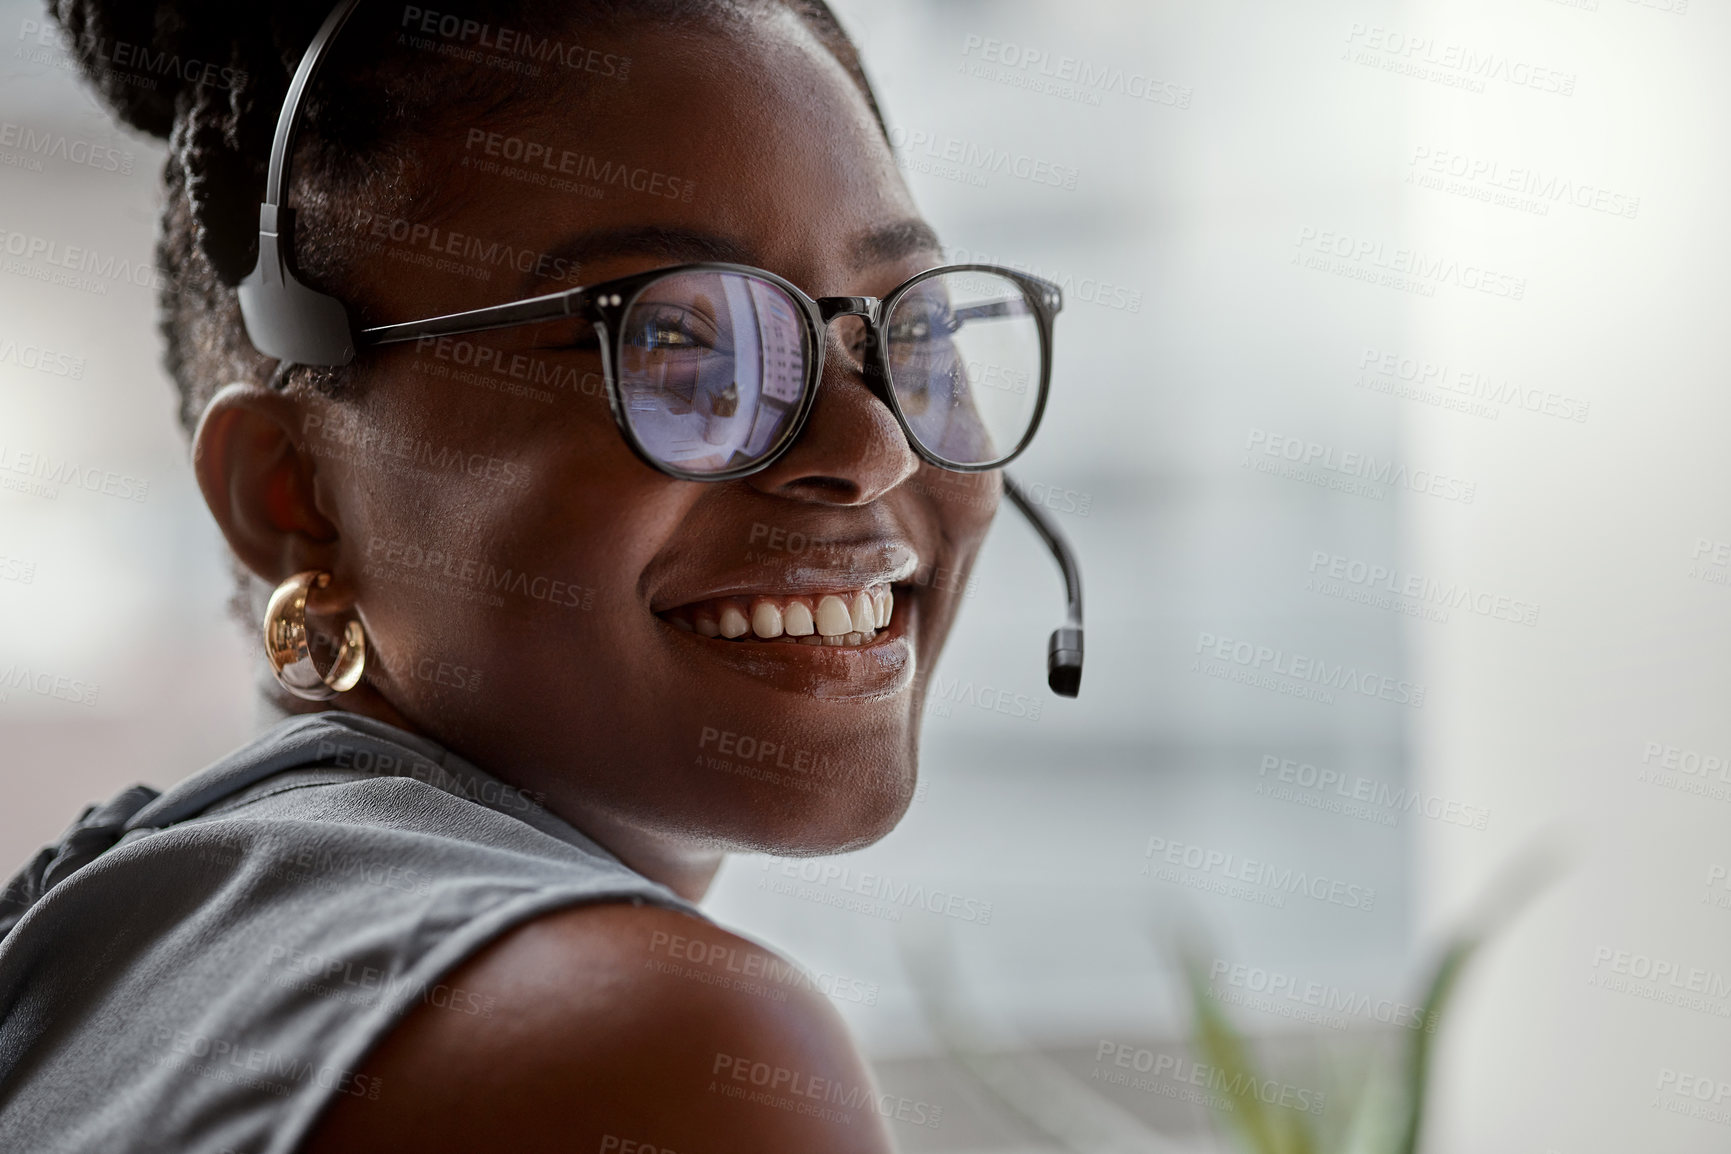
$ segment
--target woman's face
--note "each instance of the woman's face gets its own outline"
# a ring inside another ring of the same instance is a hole
[[[729,483],[678,482],[640,462],[618,434],[601,385],[599,354],[568,326],[505,330],[375,352],[369,384],[351,401],[300,400],[294,434],[316,473],[317,506],[336,534],[307,556],[333,571],[332,595],[355,606],[373,644],[368,687],[337,705],[385,711],[528,790],[588,830],[719,849],[821,852],[868,843],[891,829],[912,797],[923,683],[958,610],[958,595],[998,501],[998,476],[944,473],[919,461],[887,408],[864,386],[845,321],[830,326],[821,392],[801,439],[767,471]],[[741,30],[702,25],[676,35],[644,29],[605,46],[631,60],[625,80],[596,70],[486,121],[452,125],[439,162],[450,166],[439,207],[412,222],[362,214],[354,227],[374,251],[360,275],[384,322],[442,314],[687,261],[728,260],[773,270],[813,295],[880,295],[941,259],[859,90],[797,19],[778,9]],[[890,623],[866,644],[833,646],[704,636],[730,603],[749,616],[762,598],[783,609],[837,595],[850,608],[887,586],[894,592]]]

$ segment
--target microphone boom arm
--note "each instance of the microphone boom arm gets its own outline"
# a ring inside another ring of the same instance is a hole
[[[1052,633],[1048,648],[1048,685],[1055,694],[1073,698],[1078,695],[1083,661],[1083,605],[1080,567],[1067,539],[1049,516],[1031,500],[1023,489],[1007,472],[1002,477],[1005,494],[1027,520],[1054,556],[1061,570],[1066,588],[1067,611],[1065,624]]]

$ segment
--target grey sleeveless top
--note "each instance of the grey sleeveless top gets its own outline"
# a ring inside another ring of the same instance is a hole
[[[371,1047],[413,1008],[428,1004],[456,1014],[491,1015],[488,999],[445,981],[452,969],[509,928],[559,908],[597,901],[651,902],[702,916],[672,892],[638,875],[528,796],[426,740],[356,714],[328,713],[291,719],[162,795],[140,786],[87,811],[58,844],[47,848],[7,887],[0,906],[0,1150],[40,1154],[63,1151],[290,1154],[337,1095],[376,1099],[393,1089],[357,1070]]]

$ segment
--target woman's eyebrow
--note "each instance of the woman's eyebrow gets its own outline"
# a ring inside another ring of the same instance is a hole
[[[934,230],[922,220],[914,217],[890,225],[867,231],[856,236],[851,247],[856,267],[897,261],[925,252],[941,254],[941,244]]]
[[[563,260],[580,268],[601,257],[622,255],[643,256],[679,262],[712,261],[745,264],[755,264],[755,254],[748,246],[731,238],[689,229],[656,225],[645,225],[592,230],[569,236],[549,248],[542,263]]]
[[[604,256],[634,255],[679,262],[711,261],[755,265],[761,260],[751,246],[733,238],[692,229],[659,225],[644,225],[591,230],[569,236],[549,247],[540,263],[542,267],[560,267],[560,260],[578,268]],[[897,261],[925,252],[941,254],[941,245],[935,232],[923,220],[912,218],[856,234],[850,245],[850,256],[856,268]]]

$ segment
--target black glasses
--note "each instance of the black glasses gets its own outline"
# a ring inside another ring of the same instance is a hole
[[[865,333],[857,345],[866,384],[889,407],[918,455],[937,467],[966,472],[998,468],[1016,457],[1035,435],[1045,406],[1052,362],[1052,325],[1063,299],[1057,285],[1016,270],[977,264],[943,266],[920,273],[881,297],[811,297],[784,278],[760,269],[728,263],[694,263],[669,267],[501,305],[359,331],[356,343],[363,348],[570,319],[592,328],[613,416],[630,446],[647,464],[678,479],[716,481],[742,477],[766,468],[795,442],[812,410],[823,374],[826,327],[840,317],[858,317]],[[582,348],[586,342],[573,338],[563,347]]]

